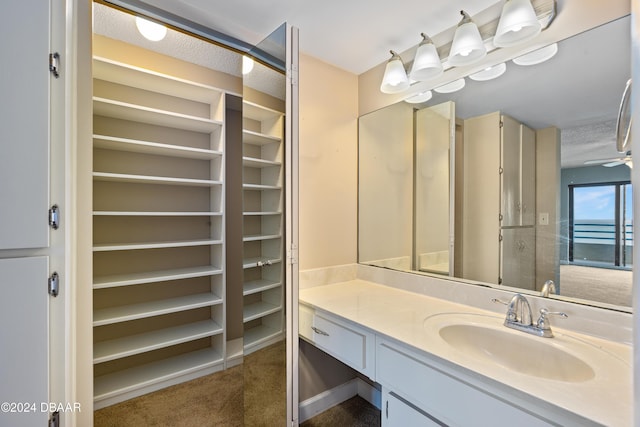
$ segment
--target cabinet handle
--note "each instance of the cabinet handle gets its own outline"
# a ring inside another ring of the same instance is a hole
[[[316,333],[320,335],[328,336],[330,335],[326,332],[314,326],[311,329]]]
[[[389,402],[387,399],[385,407],[385,416],[388,420],[389,415],[388,417],[389,413],[388,415],[389,409]]]

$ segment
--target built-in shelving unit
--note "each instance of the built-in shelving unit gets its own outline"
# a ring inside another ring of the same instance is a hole
[[[243,207],[243,256],[244,278],[243,289],[244,353],[248,354],[282,339],[284,331],[283,194],[283,135],[284,117],[283,113],[244,100],[243,105],[243,188],[244,192]]]
[[[224,91],[210,86],[95,56],[93,63],[94,83],[93,245],[94,341],[94,407],[99,408],[170,385],[223,369],[226,350],[225,324],[224,147]],[[265,236],[268,240],[281,233],[277,227]],[[268,182],[277,188],[280,181]]]

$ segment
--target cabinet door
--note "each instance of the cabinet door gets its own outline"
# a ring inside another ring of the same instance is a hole
[[[536,145],[535,132],[526,126],[520,124],[521,130],[521,208],[522,225],[527,226],[535,225],[535,220],[536,216],[535,209],[536,187]]]
[[[46,290],[48,263],[47,257],[28,257],[26,258],[0,259],[0,290],[2,297],[0,305],[0,342],[2,346],[0,353],[0,376],[2,383],[0,390],[0,402],[12,405],[7,408],[3,407],[0,413],[0,425],[17,427],[46,426],[49,415],[47,406],[42,410],[41,405],[48,403],[48,300],[49,296]]]
[[[502,229],[501,256],[501,285],[516,287],[523,289],[535,290],[535,227],[515,227],[517,228]]]
[[[513,226],[520,225],[521,221],[521,215],[520,172],[521,168],[520,129],[520,124],[514,120],[507,116],[502,116],[501,143],[501,166],[502,170],[501,179],[501,211],[502,221],[501,226]]]
[[[445,425],[437,422],[414,407],[405,402],[392,393],[385,391],[383,395],[382,427],[402,427],[411,426],[416,427],[420,426],[427,427],[440,427]]]
[[[50,8],[48,0],[11,0],[3,3],[3,16],[0,34],[5,42],[0,45],[0,56],[5,59],[2,64],[3,70],[0,88],[5,104],[0,129],[0,197],[3,205],[0,226],[0,249],[19,248],[35,248],[48,246],[48,229],[47,216],[49,192],[49,87],[50,77],[47,60],[49,52],[50,28]],[[28,26],[22,18],[28,17]]]

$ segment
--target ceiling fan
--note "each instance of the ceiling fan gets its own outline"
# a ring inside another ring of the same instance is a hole
[[[630,167],[632,167],[632,158],[630,150],[625,153],[624,157],[613,158],[592,160],[583,162],[586,165],[601,165],[607,167],[612,167],[620,165],[626,164]]]
[[[619,153],[624,154],[624,157],[587,161],[583,162],[586,165],[600,164],[606,167],[612,167],[624,164],[632,168],[632,163],[631,150],[627,150],[631,142],[631,135],[632,121],[630,95],[631,91],[632,79],[628,79],[623,94],[619,110],[616,128],[616,148]]]

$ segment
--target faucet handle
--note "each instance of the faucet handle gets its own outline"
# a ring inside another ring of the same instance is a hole
[[[494,303],[495,303],[501,304],[506,306],[510,303],[504,301],[497,298],[493,298],[490,300]]]
[[[562,312],[552,312],[545,308],[540,308],[540,316],[537,322],[537,328],[544,330],[550,330],[550,325],[549,320],[547,317],[551,315],[558,316],[565,318],[570,317],[566,313]]]

